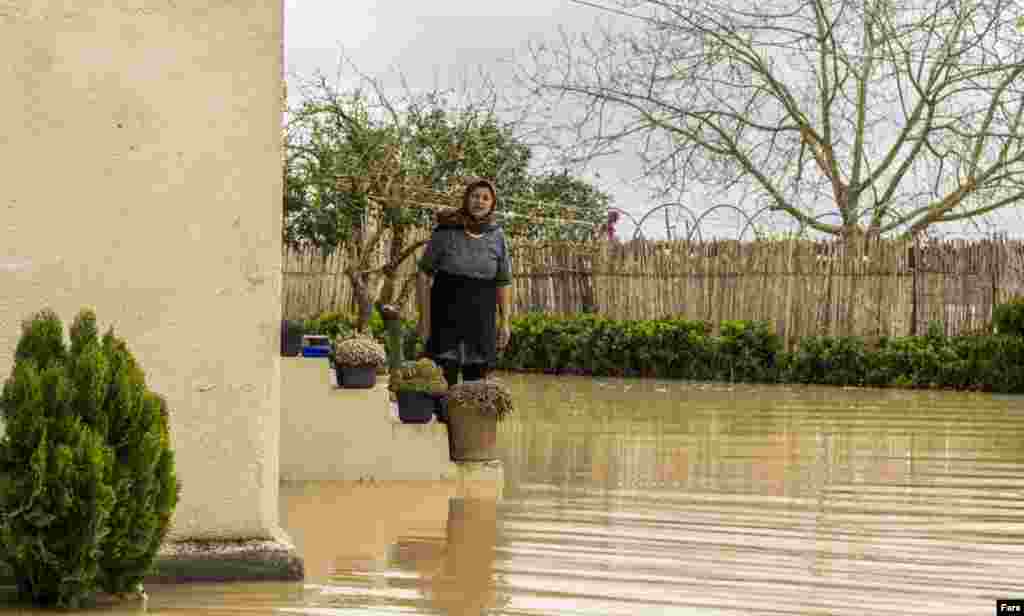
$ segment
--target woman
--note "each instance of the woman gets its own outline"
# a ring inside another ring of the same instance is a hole
[[[438,223],[419,262],[418,302],[420,307],[419,332],[427,341],[425,354],[442,367],[449,386],[457,384],[460,368],[465,381],[483,379],[495,365],[497,353],[504,349],[510,337],[510,302],[511,278],[510,261],[504,232],[494,222],[498,196],[492,183],[483,179],[470,182],[464,193],[461,208],[452,214],[438,214]]]

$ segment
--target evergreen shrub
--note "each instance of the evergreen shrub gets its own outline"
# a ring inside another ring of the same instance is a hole
[[[1017,295],[1012,298],[1008,302],[994,306],[993,317],[992,321],[997,333],[1005,335],[1018,336],[1024,336],[1024,296]]]
[[[171,451],[166,400],[146,387],[144,374],[123,340],[114,335],[113,327],[100,339],[97,334],[95,313],[84,308],[70,327],[70,348],[64,345],[62,322],[52,310],[43,310],[23,323],[11,375],[4,384],[0,404],[6,431],[0,442],[0,551],[14,572],[19,597],[37,604],[75,607],[90,599],[98,589],[117,595],[139,590],[167,533],[180,492]]]
[[[781,339],[771,331],[767,322],[759,321],[730,320],[721,322],[719,335],[715,341],[715,348],[712,354],[720,364],[716,372],[721,375],[729,374],[728,381],[759,382],[767,382],[774,381],[776,377],[776,357],[782,346]]]

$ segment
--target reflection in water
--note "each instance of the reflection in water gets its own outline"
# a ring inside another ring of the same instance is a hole
[[[446,542],[441,565],[434,575],[430,576],[426,591],[426,596],[431,606],[443,613],[458,616],[478,615],[486,608],[497,607],[497,595],[493,581],[497,532],[497,503],[491,500],[454,498],[449,501]]]
[[[447,482],[368,484],[353,482],[283,483],[281,521],[306,559],[307,582],[295,585],[221,585],[150,589],[149,613],[173,609],[199,613],[537,615],[672,615],[991,616],[997,598],[1024,597],[1024,398],[947,392],[919,392],[806,387],[753,387],[623,379],[505,375],[518,407],[500,431],[506,482],[500,499]]]
[[[307,604],[315,607],[375,609],[398,606],[418,612],[476,616],[503,603],[495,586],[494,565],[496,557],[498,508],[497,499],[478,486],[461,486],[453,482],[390,482],[371,484],[352,482],[313,482],[282,484],[283,504],[287,506],[287,528],[305,557],[308,586]]]

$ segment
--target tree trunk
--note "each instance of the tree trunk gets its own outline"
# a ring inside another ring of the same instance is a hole
[[[370,287],[367,274],[350,274],[350,279],[353,286],[353,293],[357,308],[357,313],[356,330],[361,333],[366,333],[368,328],[368,323],[372,316],[374,302],[370,292]]]
[[[352,238],[348,246],[348,263],[360,263],[364,247],[363,244],[365,235],[363,226],[360,220],[356,220],[353,225]],[[354,276],[350,274],[349,277],[353,289],[352,302],[349,308],[350,311],[354,311],[357,315],[361,313],[361,307],[358,282]]]
[[[866,234],[864,228],[856,224],[849,224],[843,226],[840,237],[844,244],[849,244],[865,236]]]
[[[388,261],[389,269],[385,271],[385,279],[381,291],[379,299],[380,304],[392,305],[396,303],[397,279],[399,275],[398,270],[407,235],[407,230],[406,225],[396,225],[391,228],[391,237],[389,249]]]

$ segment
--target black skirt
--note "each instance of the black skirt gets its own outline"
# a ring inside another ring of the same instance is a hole
[[[485,365],[493,370],[496,363],[496,336],[497,286],[495,280],[484,280],[450,274],[439,269],[435,274],[430,296],[430,331],[425,353],[436,362],[457,363],[461,365]]]

